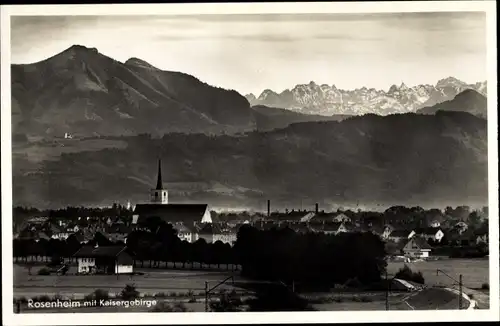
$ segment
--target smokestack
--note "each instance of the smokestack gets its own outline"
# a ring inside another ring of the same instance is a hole
[[[315,213],[318,214],[319,212],[319,205],[317,202],[315,205]]]
[[[271,210],[270,205],[270,200],[267,200],[267,215],[269,218],[270,214],[270,208]]]

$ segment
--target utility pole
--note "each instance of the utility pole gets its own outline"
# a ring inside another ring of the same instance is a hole
[[[208,312],[208,301],[209,293],[221,285],[225,283],[229,280],[233,280],[232,281],[234,285],[234,278],[233,276],[229,276],[229,277],[218,283],[218,284],[211,288],[209,288],[207,280],[205,283],[205,312]]]
[[[389,309],[389,288],[388,275],[387,270],[386,268],[385,274],[386,286],[385,301],[386,311],[390,310]]]
[[[463,309],[462,308],[463,293],[462,284],[462,274],[460,274],[459,277],[459,293],[460,291],[459,296],[459,310]]]
[[[208,283],[209,282],[205,281],[205,312],[208,312],[208,294],[209,296],[208,287]]]
[[[461,274],[459,274],[459,281],[450,276],[443,271],[439,269],[436,270],[436,275],[438,275],[440,273],[444,274],[446,276],[455,282],[454,286],[455,285],[458,283],[459,287],[459,300],[458,298],[459,310],[463,309],[462,308],[463,296],[463,275]]]

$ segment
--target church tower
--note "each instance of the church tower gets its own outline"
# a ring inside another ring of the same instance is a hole
[[[168,193],[166,189],[163,189],[161,170],[161,160],[159,160],[158,165],[158,170],[157,183],[156,188],[151,190],[151,202],[155,204],[168,204]]]

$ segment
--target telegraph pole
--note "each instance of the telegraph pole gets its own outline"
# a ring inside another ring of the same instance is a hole
[[[462,281],[462,274],[460,274],[459,277],[459,293],[460,291],[459,296],[459,310],[463,309],[462,308],[463,293],[462,284],[463,284]]]
[[[205,312],[208,312],[208,294],[209,296],[208,287],[208,283],[209,282],[205,281]]]
[[[386,286],[385,301],[386,311],[390,310],[389,309],[389,285],[387,269],[386,268],[385,274]]]
[[[458,299],[459,310],[463,309],[462,308],[463,296],[463,275],[461,274],[459,274],[459,281],[458,281],[443,271],[439,269],[436,270],[436,275],[440,275],[438,274],[441,273],[443,274],[455,282],[456,282],[454,285],[457,283],[458,283],[459,287],[459,301]]]
[[[229,277],[218,283],[218,284],[211,288],[209,288],[208,283],[209,282],[205,281],[205,312],[208,312],[208,301],[209,293],[214,290],[221,285],[225,283],[229,280],[233,280],[232,281],[234,285],[234,278],[233,276],[229,276]]]

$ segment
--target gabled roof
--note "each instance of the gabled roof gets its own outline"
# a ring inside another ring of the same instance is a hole
[[[84,246],[74,254],[73,257],[91,258],[104,257],[115,257],[119,255],[119,254],[127,249],[127,247],[121,246],[102,246],[96,247],[88,246]]]
[[[336,221],[341,221],[346,220],[350,221],[352,219],[346,215],[342,213],[339,213],[335,215],[333,219]]]
[[[330,222],[322,224],[311,225],[311,228],[315,230],[316,231],[337,232],[339,229],[343,224],[342,222],[341,222]]]
[[[143,217],[152,216],[158,216],[167,223],[182,222],[200,222],[208,208],[208,204],[137,204],[133,213],[139,215],[139,222]]]
[[[397,229],[399,230],[394,230],[390,233],[389,237],[408,237],[413,230],[405,230]]]
[[[433,248],[428,244],[426,240],[420,237],[414,237],[410,239],[405,243],[403,248],[405,248],[408,244],[413,242],[415,244],[422,250],[429,250]]]
[[[173,226],[173,228],[177,231],[178,235],[180,233],[192,233],[196,232],[196,229],[193,225],[193,228],[192,228],[188,226],[183,223],[174,223]]]
[[[314,222],[333,221],[334,217],[338,214],[337,213],[333,213],[317,212],[319,213],[315,213],[315,215],[309,220],[312,222]]]
[[[271,213],[270,218],[270,219],[278,221],[299,221],[308,214],[308,212],[304,210],[291,210],[293,211],[285,212],[275,212]]]

